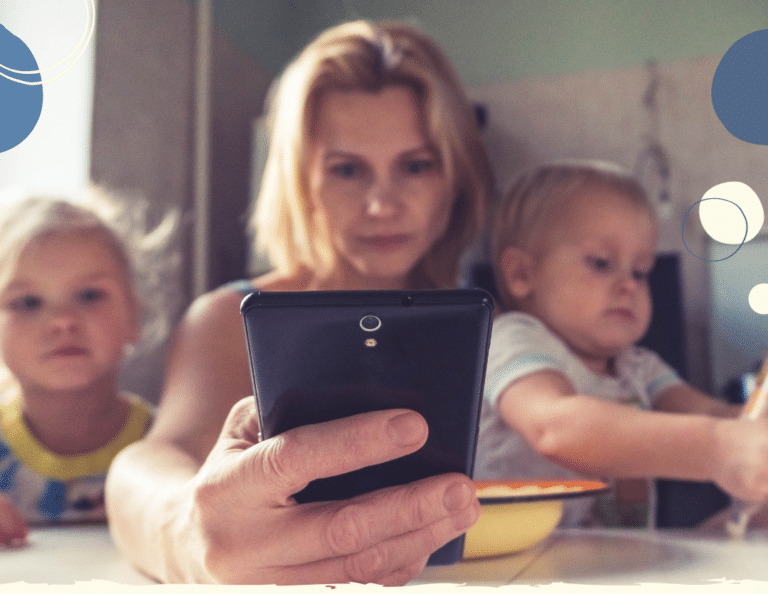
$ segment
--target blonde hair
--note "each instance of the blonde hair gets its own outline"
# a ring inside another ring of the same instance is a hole
[[[124,273],[124,279],[130,297],[136,305],[141,332],[140,342],[144,348],[154,347],[166,338],[170,329],[171,319],[182,302],[177,291],[168,292],[173,285],[169,280],[176,274],[180,261],[180,255],[175,242],[178,219],[175,213],[170,213],[149,233],[147,222],[147,203],[136,198],[111,196],[106,190],[93,187],[78,196],[68,198],[46,195],[23,195],[10,202],[4,201],[0,225],[0,290],[7,286],[24,250],[35,242],[56,234],[85,232],[97,234],[103,241]]]
[[[586,188],[610,190],[626,197],[636,206],[645,211],[655,220],[656,212],[641,184],[628,171],[613,163],[595,160],[562,160],[535,167],[521,174],[499,202],[490,229],[491,256],[502,308],[508,310],[516,306],[503,278],[500,264],[503,252],[511,246],[537,254],[551,237],[551,231],[558,219],[557,214],[568,199]]]
[[[339,25],[324,32],[288,66],[274,91],[268,122],[271,140],[260,191],[251,223],[259,250],[267,255],[277,270],[289,274],[301,268],[325,269],[333,263],[334,254],[331,239],[312,216],[308,202],[307,154],[320,97],[327,90],[378,92],[386,86],[403,85],[413,90],[421,107],[427,138],[439,154],[449,185],[456,197],[448,227],[412,273],[410,282],[428,287],[447,287],[455,284],[461,253],[482,228],[486,203],[492,187],[491,169],[472,107],[447,58],[432,40],[415,28],[403,23],[357,21]]]

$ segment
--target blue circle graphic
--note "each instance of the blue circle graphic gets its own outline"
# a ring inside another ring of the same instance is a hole
[[[41,82],[41,74],[20,74],[7,70],[34,71],[38,70],[38,65],[31,51],[22,40],[12,34],[0,24],[0,72],[11,78],[0,76],[0,152],[4,152],[16,146],[26,139],[38,122],[42,110],[43,92],[41,84],[29,85],[15,81]]]
[[[693,203],[686,212],[682,225],[682,237],[683,245],[690,254],[699,259],[708,262],[719,262],[727,259],[736,254],[746,241],[748,233],[748,220],[742,208],[734,202],[723,198],[713,197],[705,198]],[[722,258],[712,259],[704,258],[693,253],[688,246],[685,240],[684,235],[685,223],[688,215],[695,205],[708,200],[719,200],[730,203],[738,209],[743,217],[745,222],[745,232],[742,240],[733,252]]]
[[[712,82],[711,93],[712,102],[716,115],[727,130],[735,137],[746,142],[763,145],[768,144],[768,29],[753,32],[741,38],[729,48],[717,66]]]

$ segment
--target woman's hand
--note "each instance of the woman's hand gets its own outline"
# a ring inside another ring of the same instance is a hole
[[[27,523],[20,513],[12,503],[6,496],[0,495],[0,544],[7,547],[20,545],[26,542],[28,531]]]
[[[426,440],[427,428],[423,418],[411,411],[382,411],[295,429],[257,444],[258,424],[252,396],[235,405],[226,421],[221,436],[195,478],[188,514],[179,514],[178,541],[188,543],[185,554],[192,563],[178,580],[231,583],[278,584],[372,582],[400,586],[419,573],[434,550],[466,531],[478,518],[479,507],[471,481],[461,474],[443,475],[341,501],[298,504],[290,497],[313,479],[335,475],[405,455],[419,449]]]

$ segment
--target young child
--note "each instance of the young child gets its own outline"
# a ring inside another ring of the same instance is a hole
[[[727,492],[748,501],[768,500],[768,423],[736,420],[741,408],[711,398],[688,385],[654,353],[634,345],[646,332],[652,315],[648,276],[654,264],[657,236],[656,214],[639,183],[616,167],[605,163],[566,162],[546,165],[521,176],[500,204],[492,232],[492,254],[503,313],[495,320],[487,372],[475,478],[553,478],[600,477],[616,481],[611,498],[578,498],[567,501],[561,525],[647,525],[655,517],[648,479],[664,478],[715,482]]]
[[[31,197],[5,209],[0,226],[0,353],[6,374],[0,403],[0,545],[22,544],[32,523],[105,520],[104,479],[110,462],[121,449],[144,435],[152,419],[152,408],[139,397],[118,389],[118,375],[128,349],[141,337],[143,313],[135,286],[134,254],[119,232],[91,209],[66,201],[45,197]]]

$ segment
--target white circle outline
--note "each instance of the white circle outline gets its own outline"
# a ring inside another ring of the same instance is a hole
[[[41,74],[57,68],[66,62],[76,53],[74,60],[66,69],[55,76],[46,80],[34,81],[27,81],[15,78],[1,71],[0,76],[17,83],[29,86],[35,86],[55,80],[68,72],[79,60],[93,36],[95,25],[95,7],[94,0],[83,0],[86,7],[86,27],[77,45],[73,51],[62,60],[49,68],[29,71],[16,70],[0,64],[0,69],[19,74]]]

